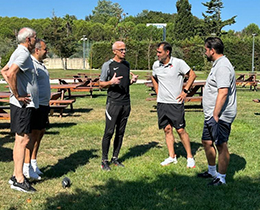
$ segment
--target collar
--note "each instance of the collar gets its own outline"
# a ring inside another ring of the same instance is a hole
[[[162,64],[164,63],[159,62],[159,66],[162,67],[162,65],[165,69],[166,68],[172,65],[173,61],[174,58],[172,57],[170,57],[170,59],[168,63],[166,64]]]
[[[41,65],[44,66],[44,63],[40,61],[38,61],[32,54],[31,56],[32,60]]]
[[[219,61],[225,58],[227,56],[224,55],[218,58],[218,59],[214,61],[212,66],[215,67]]]

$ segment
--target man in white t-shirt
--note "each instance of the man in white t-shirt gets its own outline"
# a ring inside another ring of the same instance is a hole
[[[31,144],[28,144],[30,140],[29,134],[31,133],[31,118],[33,109],[39,108],[39,101],[38,88],[36,74],[30,54],[31,50],[34,48],[36,40],[36,32],[30,28],[22,28],[18,33],[17,39],[19,44],[18,46],[11,56],[6,66],[0,71],[10,88],[11,94],[10,98],[11,132],[15,134],[15,142],[13,151],[14,167],[13,175],[9,181],[12,189],[24,192],[32,192],[36,191],[24,177],[23,172],[23,166],[25,154],[25,149]]]
[[[174,143],[175,139],[173,133],[173,128],[175,128],[180,138],[187,153],[187,168],[195,168],[195,162],[191,150],[189,135],[185,130],[185,123],[184,100],[188,92],[196,77],[194,71],[187,65],[185,61],[171,56],[172,48],[170,44],[166,42],[160,42],[157,47],[157,54],[158,60],[153,65],[153,75],[152,80],[155,91],[157,95],[157,106],[158,122],[159,128],[164,130],[167,147],[168,147],[169,157],[160,164],[163,166],[169,165],[171,163],[177,163],[177,156],[174,150]],[[183,85],[185,74],[189,77],[186,85],[183,90]]]

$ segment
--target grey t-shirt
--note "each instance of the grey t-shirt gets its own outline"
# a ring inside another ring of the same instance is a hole
[[[8,61],[8,65],[10,68],[12,64],[15,64],[19,66],[20,70],[17,74],[17,87],[19,96],[26,96],[30,93],[31,102],[25,107],[31,107],[38,108],[39,106],[39,101],[38,88],[36,74],[32,60],[28,49],[22,45],[18,45],[18,46],[11,56],[9,62]],[[23,106],[23,102],[19,102],[15,97],[15,96],[11,94],[10,101],[10,103],[18,107],[22,107]]]
[[[33,61],[34,66],[36,70],[38,86],[39,90],[39,104],[43,106],[48,106],[51,95],[50,83],[49,78],[49,73],[48,71],[42,62],[38,61],[34,56],[31,56]]]
[[[228,59],[224,56],[222,56],[213,63],[213,66],[209,74],[204,88],[203,95],[203,109],[205,117],[205,120],[209,120],[213,115],[213,113],[215,106],[219,88],[228,88],[228,95],[225,103],[222,108],[219,118],[225,122],[232,123],[235,118],[237,111],[236,87],[235,71],[232,65]]]
[[[177,104],[181,104],[181,102],[179,102],[175,99],[181,94],[183,87],[184,76],[189,72],[190,68],[186,63],[184,60],[173,57],[171,57],[169,63],[165,65],[164,65],[158,61],[156,61],[153,65],[153,75],[158,81],[158,89],[157,102],[164,103]]]

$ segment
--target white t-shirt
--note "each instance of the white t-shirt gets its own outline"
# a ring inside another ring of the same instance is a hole
[[[8,63],[9,69],[13,63],[19,66],[20,70],[17,74],[17,87],[19,96],[25,96],[30,95],[31,101],[26,107],[31,107],[38,108],[39,106],[39,102],[38,87],[37,83],[36,72],[28,49],[22,45],[18,45],[18,46],[11,56],[9,61]],[[23,102],[19,102],[12,93],[11,95],[10,99],[10,103],[16,106],[21,108],[23,106]]]
[[[182,91],[183,87],[184,76],[189,72],[190,68],[186,63],[184,60],[173,57],[171,57],[169,62],[165,65],[157,61],[153,64],[153,75],[158,81],[158,89],[157,102],[163,103],[176,104],[180,104],[182,103],[175,99],[179,96]]]

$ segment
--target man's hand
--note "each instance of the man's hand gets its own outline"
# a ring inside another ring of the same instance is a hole
[[[182,103],[185,99],[187,95],[187,92],[186,94],[183,90],[180,95],[175,99],[179,100],[177,101]]]
[[[131,76],[132,76],[131,83],[132,84],[136,82],[138,78],[138,75],[133,74],[135,73],[130,72]]]
[[[31,102],[30,95],[26,95],[28,96],[20,96],[16,97],[18,101],[23,102],[25,106]]]
[[[113,77],[110,81],[112,86],[114,84],[119,84],[121,79],[124,77],[122,76],[116,77],[116,73],[114,73]]]

